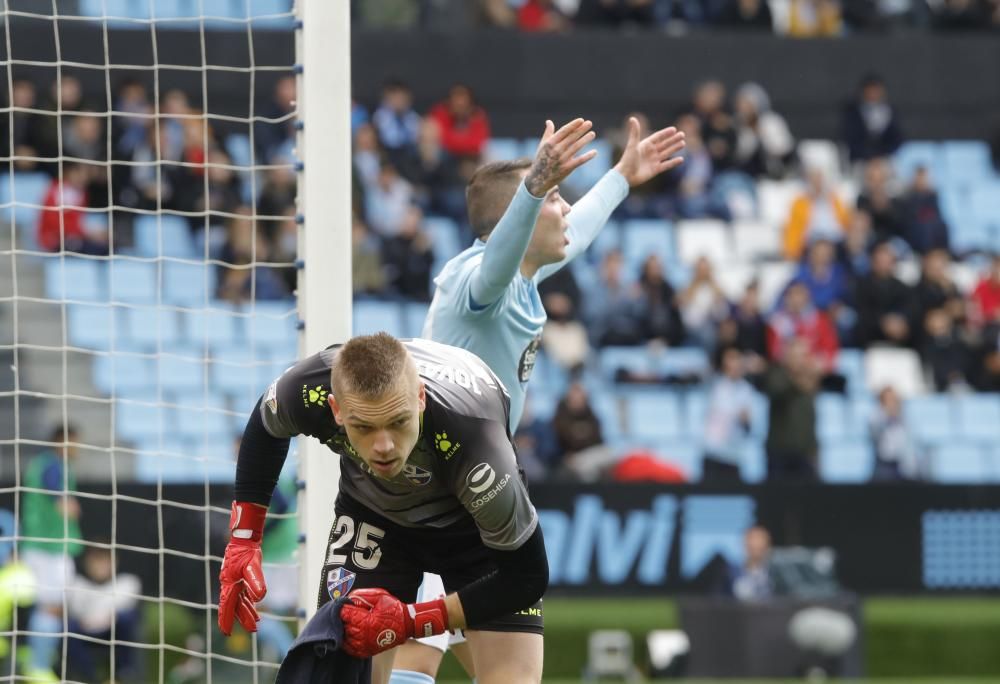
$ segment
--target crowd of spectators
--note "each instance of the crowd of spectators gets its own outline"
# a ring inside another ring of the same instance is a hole
[[[437,29],[458,29],[487,26],[529,32],[562,32],[580,28],[647,28],[677,32],[704,30],[776,33],[796,38],[836,37],[858,32],[880,32],[903,28],[949,32],[1000,31],[1000,0],[475,0],[354,0],[352,6],[355,23],[372,28],[405,29],[420,26]]]
[[[756,189],[761,180],[799,181],[802,190],[790,203],[780,231],[780,256],[797,266],[774,303],[762,302],[758,282],[750,282],[739,296],[721,286],[714,262],[705,257],[689,264],[665,263],[653,252],[631,266],[616,245],[595,254],[591,282],[578,282],[570,268],[543,283],[541,293],[550,319],[542,340],[548,357],[572,374],[600,348],[614,346],[699,347],[719,361],[719,380],[749,377],[777,408],[786,397],[843,390],[844,380],[835,373],[838,350],[888,344],[919,353],[934,389],[996,391],[1000,386],[1000,258],[968,292],[950,279],[954,255],[929,169],[919,167],[911,178],[896,178],[888,159],[903,142],[903,127],[884,83],[875,74],[865,78],[841,114],[839,136],[847,182],[829,177],[830,169],[799,156],[792,131],[760,85],[748,82],[730,93],[716,80],[696,86],[689,107],[674,120],[688,134],[684,165],[634,191],[613,219],[755,219],[759,212]],[[129,239],[131,211],[173,210],[188,218],[192,239],[222,263],[216,296],[232,301],[289,297],[294,290],[296,245],[295,176],[289,161],[294,129],[294,80],[278,80],[270,106],[253,129],[253,161],[266,166],[248,193],[249,178],[231,158],[226,135],[179,90],[169,90],[153,101],[147,88],[135,80],[120,83],[110,124],[89,108],[74,77],[63,77],[59,94],[54,87],[42,101],[30,81],[14,81],[14,95],[20,107],[43,111],[12,116],[15,166],[53,175],[37,231],[41,248],[101,254]],[[429,302],[436,263],[427,217],[446,217],[460,227],[460,245],[472,242],[465,221],[464,183],[483,160],[490,137],[490,119],[469,87],[455,83],[438,103],[421,113],[407,84],[390,79],[371,108],[355,102],[352,111],[354,189],[352,238],[355,296]],[[554,454],[589,450],[600,426],[582,438],[533,435],[536,443],[556,445]],[[708,446],[712,458],[727,450],[721,435],[736,435],[739,413],[710,419],[719,441]],[[553,423],[575,432],[584,421],[579,390],[559,405],[567,413]],[[112,246],[106,230],[87,221],[81,207],[106,207],[116,205]],[[920,264],[920,278],[907,284],[897,274],[900,258]],[[624,375],[622,381],[656,382],[678,380]],[[734,375],[732,349],[741,353],[741,371]],[[139,162],[128,165],[104,164],[109,149],[113,159]],[[61,134],[52,128],[56,110],[63,112]],[[815,460],[815,436],[801,447]],[[609,131],[608,141],[620,147],[622,131]],[[67,158],[60,166],[44,160],[61,154]],[[645,114],[635,113],[645,129],[651,128]],[[769,435],[769,443],[799,436]],[[740,392],[730,385],[723,395]]]

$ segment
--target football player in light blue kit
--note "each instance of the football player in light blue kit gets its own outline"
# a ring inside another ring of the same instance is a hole
[[[577,119],[556,130],[548,120],[534,160],[489,163],[475,171],[466,190],[471,227],[478,238],[473,245],[447,263],[435,280],[437,287],[421,336],[468,350],[482,358],[505,384],[511,396],[510,429],[515,432],[523,410],[526,386],[530,377],[546,317],[537,285],[584,251],[631,189],[683,162],[676,154],[684,148],[684,135],[671,126],[641,139],[639,120],[630,117],[627,145],[618,164],[572,207],[559,194],[558,184],[579,166],[593,158],[595,153],[576,154],[594,138],[591,122]],[[447,634],[404,644],[398,651],[391,684],[431,684],[447,645]],[[425,573],[421,596],[435,596],[444,593],[439,577]],[[460,648],[455,655],[466,664]]]

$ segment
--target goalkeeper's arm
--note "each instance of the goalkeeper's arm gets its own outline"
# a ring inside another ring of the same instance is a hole
[[[272,436],[266,428],[261,417],[261,400],[255,406],[247,423],[240,446],[236,468],[235,501],[255,503],[266,507],[270,505],[271,498],[287,455],[290,439],[286,437],[280,438]]]

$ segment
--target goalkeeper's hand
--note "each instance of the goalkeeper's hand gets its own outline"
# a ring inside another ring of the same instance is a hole
[[[368,658],[401,644],[409,638],[421,638],[442,633],[448,629],[448,612],[443,598],[419,604],[405,604],[383,589],[367,588],[351,592],[341,610],[340,616],[344,626],[344,651],[353,657]]]
[[[218,622],[221,632],[228,637],[232,632],[235,617],[248,632],[257,632],[257,622],[261,619],[254,605],[266,595],[266,587],[262,570],[261,540],[267,509],[257,504],[233,501],[230,520],[231,538],[226,548],[220,573],[220,593],[218,613]]]

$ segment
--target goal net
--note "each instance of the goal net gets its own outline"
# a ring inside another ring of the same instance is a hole
[[[299,607],[294,444],[265,533],[265,570],[269,587],[259,634],[223,638],[216,625],[217,574],[226,540],[236,450],[244,423],[263,388],[298,356],[297,260],[296,27],[290,0],[81,0],[74,2],[3,0],[0,213],[0,681],[272,681],[281,655],[291,642]]]

